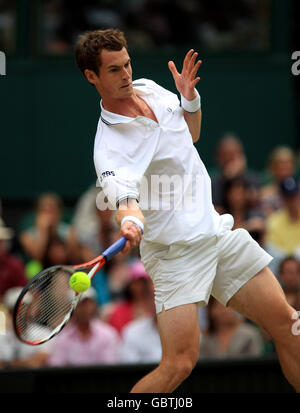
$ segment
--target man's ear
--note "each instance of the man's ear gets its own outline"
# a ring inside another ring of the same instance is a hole
[[[85,69],[84,72],[85,77],[86,77],[89,82],[90,83],[95,86],[96,80],[97,80],[97,76],[94,71],[89,69]]]

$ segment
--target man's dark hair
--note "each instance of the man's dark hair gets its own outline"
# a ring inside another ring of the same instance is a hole
[[[107,29],[105,30],[99,30],[89,31],[80,36],[76,45],[75,50],[76,63],[81,72],[84,74],[84,70],[88,69],[93,71],[98,76],[101,64],[101,60],[100,53],[102,49],[113,51],[119,51],[123,49],[124,46],[127,50],[127,43],[123,32],[118,29]]]

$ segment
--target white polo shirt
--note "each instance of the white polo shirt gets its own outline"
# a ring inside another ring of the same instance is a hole
[[[140,79],[132,83],[134,89],[151,108],[155,114],[158,123],[144,116],[139,116],[135,118],[127,117],[107,111],[101,106],[101,114],[98,125],[94,147],[94,162],[98,178],[104,193],[110,201],[110,206],[115,208],[119,201],[128,197],[136,198],[145,217],[145,226],[143,240],[163,244],[192,242],[216,234],[220,227],[220,217],[213,207],[211,193],[211,181],[204,165],[194,145],[177,95],[163,88],[151,80],[145,79]]]

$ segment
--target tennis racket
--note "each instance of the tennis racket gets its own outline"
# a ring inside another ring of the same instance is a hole
[[[73,273],[80,270],[86,272],[91,279],[102,266],[125,247],[127,239],[122,237],[104,251],[101,255],[90,261],[82,264],[71,266],[54,266],[42,271],[32,278],[22,290],[15,304],[13,318],[14,329],[17,336],[22,342],[31,345],[39,345],[49,340],[59,333],[69,320],[82,295],[74,291],[69,285],[69,279]]]

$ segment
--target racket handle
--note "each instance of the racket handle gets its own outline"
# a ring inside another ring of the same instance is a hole
[[[124,248],[127,240],[125,237],[121,237],[120,239],[113,244],[102,253],[102,256],[105,257],[106,261],[109,261],[110,259]]]

